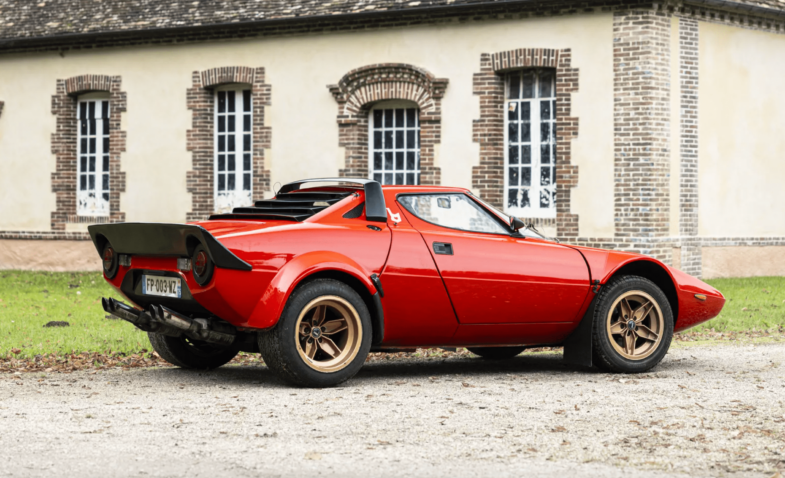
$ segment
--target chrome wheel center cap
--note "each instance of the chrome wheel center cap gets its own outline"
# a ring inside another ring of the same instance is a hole
[[[313,338],[317,339],[322,336],[322,332],[321,328],[317,327],[314,327],[311,331],[311,335]]]
[[[633,320],[629,320],[627,323],[627,325],[628,329],[633,330],[635,330],[636,326],[635,321]]]

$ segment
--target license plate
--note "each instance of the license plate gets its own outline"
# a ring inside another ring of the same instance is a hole
[[[146,295],[151,295],[167,297],[181,298],[181,280],[177,278],[158,276],[143,275],[142,289],[142,293]]]

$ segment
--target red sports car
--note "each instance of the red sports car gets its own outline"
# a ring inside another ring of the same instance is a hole
[[[369,352],[429,347],[465,347],[484,359],[511,359],[529,346],[564,345],[566,361],[616,372],[645,372],[661,362],[675,333],[717,316],[726,301],[718,290],[652,258],[636,254],[574,246],[547,239],[516,218],[506,216],[462,188],[431,186],[383,186],[372,180],[337,178],[303,180],[284,185],[275,197],[191,224],[126,223],[89,226],[90,235],[103,260],[104,276],[132,305],[104,298],[103,308],[147,332],[153,347],[166,361],[184,368],[210,368],[224,365],[240,351],[261,353],[268,367],[283,379],[297,385],[323,387],[341,383],[357,373]]]

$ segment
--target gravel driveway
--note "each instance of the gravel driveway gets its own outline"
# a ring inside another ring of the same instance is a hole
[[[631,377],[565,368],[557,354],[525,354],[510,362],[490,363],[477,359],[402,359],[369,363],[355,379],[338,388],[323,390],[292,389],[279,384],[263,366],[226,367],[213,372],[194,372],[171,368],[53,374],[35,373],[0,377],[0,476],[473,476],[519,476],[536,471],[539,476],[703,476],[771,476],[785,467],[785,343],[765,345],[694,346],[674,348],[654,372]]]

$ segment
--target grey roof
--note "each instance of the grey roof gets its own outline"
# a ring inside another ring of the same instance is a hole
[[[159,29],[183,27],[205,27],[231,23],[264,22],[287,19],[295,20],[338,15],[357,15],[375,12],[414,12],[428,9],[499,5],[523,2],[511,0],[282,0],[181,0],[177,1],[151,0],[0,0],[0,40],[38,39],[56,36],[101,33],[142,32]],[[760,13],[785,11],[785,0],[687,0],[691,3],[736,6],[746,9],[752,8]]]

